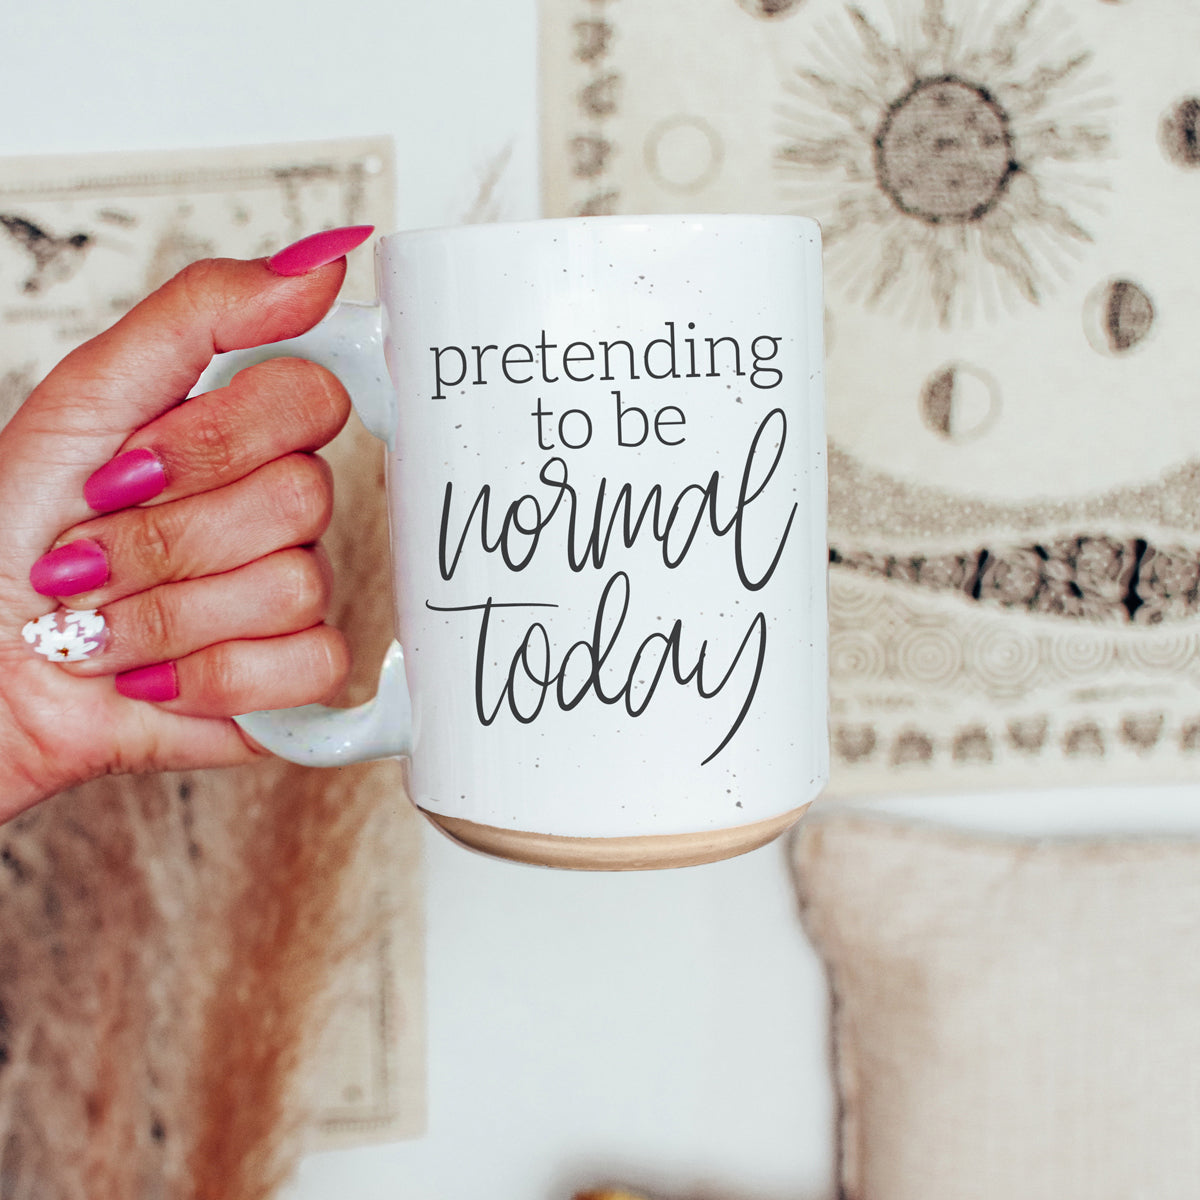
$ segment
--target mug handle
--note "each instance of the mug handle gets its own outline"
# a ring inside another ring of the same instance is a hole
[[[393,640],[383,660],[376,697],[362,705],[342,710],[318,704],[238,715],[233,719],[250,737],[281,758],[306,766],[336,766],[377,759],[410,755],[412,743],[412,712],[401,646]],[[380,305],[340,302],[311,330],[294,339],[216,355],[191,394],[226,386],[236,373],[252,365],[277,357],[303,357],[331,370],[349,390],[354,408],[367,430],[393,449],[397,401],[385,367]]]

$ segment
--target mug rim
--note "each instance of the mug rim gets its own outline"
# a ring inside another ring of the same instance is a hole
[[[601,228],[628,227],[647,231],[651,226],[661,228],[692,224],[698,233],[704,225],[725,227],[739,225],[777,224],[806,230],[820,240],[822,232],[819,220],[800,214],[722,212],[718,213],[687,212],[683,213],[644,213],[532,218],[523,220],[430,226],[394,230],[378,237],[379,244],[409,240],[484,235],[484,231],[500,234],[518,235],[550,229],[597,227]]]

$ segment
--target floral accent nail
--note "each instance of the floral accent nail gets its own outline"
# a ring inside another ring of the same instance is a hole
[[[57,662],[76,662],[90,657],[102,649],[106,639],[106,622],[98,610],[71,610],[61,609],[29,622],[22,628],[22,636],[35,652]]]

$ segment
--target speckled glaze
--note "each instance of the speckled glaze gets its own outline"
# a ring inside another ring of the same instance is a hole
[[[342,375],[367,426],[388,443],[398,645],[387,657],[377,700],[349,713],[310,708],[238,718],[253,737],[291,760],[321,765],[394,755],[406,757],[411,798],[456,841],[493,854],[550,865],[617,869],[708,861],[757,846],[788,827],[827,778],[825,461],[819,230],[804,218],[761,216],[659,216],[572,219],[396,234],[381,240],[378,252],[379,309],[343,307],[304,338],[251,353],[308,355]]]

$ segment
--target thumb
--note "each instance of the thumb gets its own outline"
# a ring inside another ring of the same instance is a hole
[[[33,537],[35,556],[45,549],[41,542],[91,514],[81,495],[87,477],[114,456],[132,433],[186,398],[214,354],[297,337],[317,323],[331,307],[345,276],[344,254],[370,236],[372,226],[358,226],[316,234],[266,260],[209,259],[191,264],[101,334],[80,346],[54,368],[0,433],[0,508],[10,522],[21,511],[26,519],[8,527],[9,538]]]

